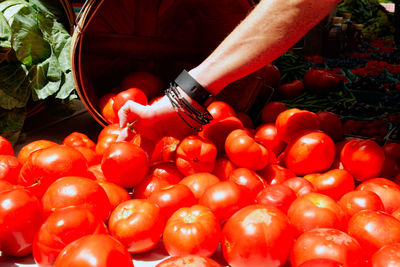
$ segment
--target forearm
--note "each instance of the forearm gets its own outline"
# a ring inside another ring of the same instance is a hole
[[[313,27],[327,15],[331,12],[331,11],[340,0],[262,0],[254,9],[214,51],[211,55],[207,58],[198,66],[190,71],[190,74],[201,84],[214,95],[218,94],[226,85],[243,77],[259,69],[274,60],[290,48]]]

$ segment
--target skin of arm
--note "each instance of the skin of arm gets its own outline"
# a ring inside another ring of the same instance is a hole
[[[313,27],[329,14],[340,0],[261,0],[249,14],[221,43],[201,64],[189,71],[191,76],[213,95],[217,95],[225,86],[261,68],[274,60],[290,48]],[[121,128],[128,124],[127,114],[133,113],[138,116],[132,127],[144,136],[152,140],[157,140],[164,136],[173,136],[181,138],[195,132],[180,118],[167,97],[163,97],[153,105],[145,106],[129,101],[122,107],[118,113]],[[181,94],[196,108],[202,108],[179,88]],[[128,135],[126,129],[117,140],[125,140]]]

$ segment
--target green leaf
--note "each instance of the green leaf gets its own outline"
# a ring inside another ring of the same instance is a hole
[[[0,12],[0,63],[4,60],[6,60],[10,51],[12,47],[12,32],[10,26],[9,26],[7,21],[3,14],[3,13]]]
[[[22,109],[4,110],[0,110],[0,135],[6,138],[14,145],[17,141],[21,132],[26,116],[26,112]]]

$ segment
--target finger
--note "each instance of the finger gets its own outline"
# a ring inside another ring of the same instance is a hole
[[[141,105],[133,101],[129,100],[120,108],[118,112],[118,116],[120,124],[120,127],[124,127],[128,124],[127,123],[131,122],[132,118],[136,118],[141,109],[140,108]]]

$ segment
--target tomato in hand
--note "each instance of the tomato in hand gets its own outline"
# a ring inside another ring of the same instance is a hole
[[[256,197],[256,203],[259,204],[269,205],[274,207],[286,214],[289,208],[293,201],[297,198],[296,194],[289,186],[282,184],[273,184],[275,185],[270,185],[263,189],[259,193]]]
[[[0,137],[0,155],[10,155],[14,156],[14,150],[12,144],[5,137],[1,136]]]
[[[102,170],[107,181],[115,183],[125,188],[130,188],[141,182],[144,178],[148,170],[149,161],[146,153],[142,148],[134,144],[127,142],[116,142],[109,147],[104,153],[101,165]]]
[[[176,165],[181,172],[185,175],[189,175],[200,172],[211,172],[214,168],[217,155],[217,149],[215,145],[209,140],[205,138],[198,136],[188,136],[182,140],[177,149],[176,156]]]
[[[44,217],[43,216],[40,201],[30,192],[21,188],[15,188],[13,189],[7,189],[0,192],[0,237],[1,249],[3,253],[15,257],[26,256],[32,252],[32,245],[34,238],[42,223]]]
[[[176,256],[170,257],[162,261],[155,266],[156,267],[208,267],[221,267],[221,265],[212,259],[208,257],[205,257],[197,255],[193,255],[189,254],[189,255],[180,256]]]
[[[217,176],[214,175],[210,173],[204,172],[200,173],[197,173],[187,176],[180,181],[179,183],[185,185],[192,191],[195,196],[196,199],[200,199],[200,198],[207,188],[219,182],[221,182],[220,181]]]
[[[190,254],[208,257],[212,255],[216,250],[220,242],[221,232],[219,221],[209,208],[199,205],[193,205],[195,206],[181,208],[174,213],[168,220],[165,226],[163,234],[163,240],[165,248],[170,256],[181,256]]]
[[[346,215],[348,221],[353,215],[359,211],[364,210],[379,211],[383,211],[384,207],[382,202],[378,195],[370,191],[358,190],[354,190],[349,192],[344,195],[339,199],[338,203],[342,208]]]
[[[62,250],[56,259],[54,267],[69,267],[73,266],[98,267],[107,267],[111,266],[126,267],[134,267],[133,262],[130,254],[126,248],[117,240],[111,236],[106,234],[95,234],[93,235],[86,235],[70,243]]]
[[[118,112],[123,105],[128,101],[132,101],[138,103],[142,105],[147,105],[148,101],[146,94],[141,90],[137,88],[129,88],[118,93],[114,98],[113,108],[115,113],[118,114]],[[133,122],[135,119],[132,114],[130,117],[128,114],[128,121]]]
[[[350,172],[357,181],[362,181],[366,180],[370,178],[378,177],[381,171],[384,161],[385,157],[383,149],[374,141],[370,139],[363,140],[361,139],[355,139],[351,140],[344,145],[341,151],[340,159],[343,165],[344,169]]]
[[[50,185],[41,200],[44,214],[48,216],[56,210],[71,206],[81,206],[86,208],[92,212],[95,216],[104,221],[108,218],[111,212],[111,205],[107,195],[103,188],[95,181],[84,177],[67,176],[58,179]]]
[[[254,137],[255,141],[256,141],[271,149],[277,157],[283,151],[286,146],[286,143],[282,140],[280,138],[277,132],[276,127],[274,123],[268,123],[260,126],[257,130]]]
[[[254,204],[243,208],[229,218],[222,230],[222,239],[221,243],[222,247],[223,255],[228,264],[232,266],[281,266],[287,261],[293,241],[293,234],[287,216],[277,209],[267,205]]]
[[[4,180],[9,182],[13,184],[17,184],[18,180],[19,173],[22,166],[18,159],[14,156],[8,155],[0,155],[0,180]]]
[[[120,241],[127,248],[130,253],[139,253],[148,251],[155,247],[159,241],[164,227],[164,220],[160,216],[160,208],[151,201],[143,199],[132,199],[122,203],[115,208],[111,214],[108,225],[109,227],[110,234]]]
[[[298,237],[293,246],[291,254],[291,266],[295,267],[302,266],[303,263],[314,259],[328,259],[339,263],[342,265],[332,265],[337,266],[355,267],[366,266],[366,258],[363,252],[363,249],[355,238],[340,230],[329,228],[322,228],[320,229],[314,229],[304,233]],[[319,265],[323,267],[327,265]]]
[[[52,141],[48,140],[35,140],[37,141],[33,141],[23,146],[18,153],[18,155],[17,157],[21,164],[24,164],[28,159],[29,155],[35,151],[46,148],[52,146],[58,145],[58,144]]]
[[[98,142],[104,137],[107,135],[111,134],[116,135],[118,136],[121,132],[123,130],[118,123],[114,123],[106,126],[101,130],[97,138],[97,142]],[[133,131],[132,132],[133,134]]]
[[[108,231],[106,226],[103,221],[96,217],[86,208],[77,206],[72,206],[57,210],[53,213],[44,221],[39,230],[33,243],[33,256],[36,262],[40,266],[53,266],[56,259],[59,254],[64,247],[73,241],[85,235],[107,233]]]
[[[284,103],[277,101],[274,101],[267,103],[263,108],[261,112],[261,120],[263,124],[268,123],[275,123],[277,116],[282,112],[288,109],[286,105]]]

